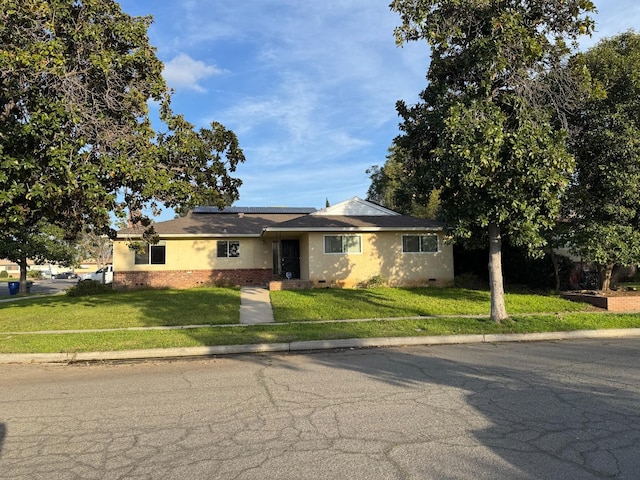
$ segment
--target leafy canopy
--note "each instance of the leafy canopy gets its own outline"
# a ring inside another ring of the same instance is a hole
[[[409,40],[426,39],[433,51],[427,77],[428,85],[421,95],[421,103],[411,106],[399,101],[398,110],[403,120],[401,127],[403,133],[394,143],[412,156],[404,164],[407,177],[422,180],[413,184],[425,191],[439,188],[442,209],[458,238],[478,240],[489,224],[494,223],[516,243],[534,250],[543,244],[542,232],[553,224],[559,209],[559,197],[566,186],[573,167],[573,158],[565,149],[565,133],[556,127],[557,114],[564,112],[570,99],[558,93],[558,85],[567,85],[572,80],[562,77],[561,67],[572,49],[571,41],[592,29],[594,22],[584,14],[595,9],[591,2],[582,0],[561,1],[433,0],[395,0],[390,7],[401,15],[403,22],[395,31],[398,44]]]
[[[630,31],[602,41],[588,51],[577,56],[571,65],[573,69],[589,71],[592,82],[591,94],[584,102],[579,110],[570,119],[572,130],[571,146],[576,158],[577,166],[567,205],[567,216],[572,219],[573,235],[572,240],[578,253],[588,260],[604,266],[640,264],[640,34]]]
[[[507,233],[513,245],[523,245],[533,252],[545,244],[543,234],[554,223],[559,210],[560,198],[573,168],[573,158],[565,149],[565,133],[554,125],[569,104],[563,94],[572,91],[560,68],[571,50],[571,41],[591,30],[593,23],[584,13],[594,10],[594,4],[587,0],[394,0],[389,6],[401,15],[402,23],[395,31],[398,44],[424,38],[431,48],[431,61],[427,75],[428,85],[421,95],[421,102],[413,107],[399,101],[397,108],[403,120],[401,127],[403,134],[394,140],[397,147],[410,154],[404,169],[410,184],[426,191],[439,190],[442,213],[453,229],[455,237],[478,242],[488,239],[491,298],[491,318],[499,322],[507,317],[504,301],[501,259],[502,234]]]
[[[0,0],[0,167],[0,241],[7,243],[18,240],[42,221],[62,228],[66,237],[74,237],[86,228],[112,234],[110,213],[149,225],[140,213],[147,208],[154,210],[163,204],[170,207],[185,208],[201,203],[221,205],[237,198],[240,181],[229,175],[244,158],[235,135],[218,122],[199,130],[170,109],[170,94],[162,77],[163,66],[149,42],[147,31],[152,18],[128,16],[114,0]],[[159,132],[151,126],[149,104],[158,105],[163,131]]]

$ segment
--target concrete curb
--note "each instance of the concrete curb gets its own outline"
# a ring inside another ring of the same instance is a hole
[[[610,338],[640,338],[640,328],[633,329],[585,330],[565,332],[551,332],[520,334],[496,334],[454,335],[411,337],[391,337],[308,341],[284,343],[216,346],[183,348],[130,350],[109,352],[19,354],[0,354],[0,364],[21,363],[39,364],[48,363],[62,363],[133,360],[245,354],[283,352],[294,352],[351,348],[392,347],[427,345],[439,345],[545,341]]]

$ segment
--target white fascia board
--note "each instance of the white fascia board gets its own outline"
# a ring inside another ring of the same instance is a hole
[[[263,233],[292,232],[304,233],[307,232],[325,232],[348,231],[370,232],[387,231],[409,231],[413,232],[418,231],[425,231],[434,232],[443,231],[443,227],[318,227],[314,228],[282,228],[274,229],[268,228],[264,229]]]
[[[190,239],[213,238],[260,238],[262,234],[236,234],[223,233],[219,234],[157,234],[162,239]],[[122,235],[118,234],[116,238],[117,240],[138,239],[142,238],[142,234],[124,234]]]

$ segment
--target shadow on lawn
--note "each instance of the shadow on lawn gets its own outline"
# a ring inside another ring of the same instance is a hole
[[[81,314],[81,309],[102,309],[106,315],[125,315],[139,312],[145,320],[145,326],[173,326],[197,324],[233,324],[239,322],[239,314],[240,296],[239,289],[221,288],[197,288],[188,290],[167,290],[159,289],[109,293],[109,294],[76,297],[63,296],[14,302],[4,305],[19,309],[32,306],[36,301],[38,306],[53,313],[58,309],[66,309]],[[95,328],[101,328],[98,320]]]
[[[398,288],[381,290],[373,289],[329,289],[297,290],[286,293],[294,298],[289,306],[285,300],[283,305],[276,301],[274,307],[277,317],[284,321],[292,321],[361,318],[381,318],[403,316],[426,316],[446,314],[490,313],[489,292],[446,288]],[[321,314],[317,317],[309,318],[308,311],[314,309]],[[401,294],[395,296],[394,291]]]

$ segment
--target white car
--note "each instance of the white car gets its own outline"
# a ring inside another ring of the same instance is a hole
[[[105,284],[113,282],[113,265],[108,265],[94,272],[82,274],[79,277],[79,282],[86,280],[93,280]]]

